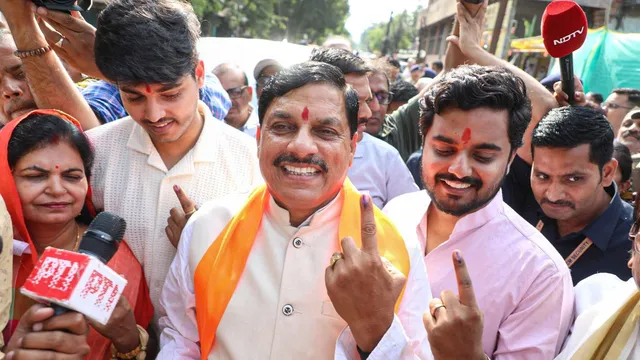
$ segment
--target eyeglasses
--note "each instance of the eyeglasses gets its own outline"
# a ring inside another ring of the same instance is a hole
[[[602,104],[602,108],[618,109],[619,108],[630,110],[634,108],[631,107],[627,107],[617,104],[613,102],[605,102]]]
[[[379,91],[374,94],[378,101],[380,105],[389,105],[392,99],[393,93],[389,92],[382,90],[384,91]]]
[[[262,76],[258,78],[256,82],[259,88],[264,88],[269,81],[274,77],[272,76]]]
[[[237,99],[241,97],[244,91],[244,90],[248,88],[248,86],[243,86],[241,87],[233,88],[226,90],[228,94],[231,99]]]

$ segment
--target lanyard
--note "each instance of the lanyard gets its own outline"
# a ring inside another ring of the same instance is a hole
[[[587,237],[579,244],[569,256],[564,259],[569,269],[591,246],[594,243]],[[543,221],[541,220],[537,223],[536,228],[539,232],[543,229],[544,225]]]

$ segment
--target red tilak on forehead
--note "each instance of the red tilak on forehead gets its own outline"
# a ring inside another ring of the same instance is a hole
[[[59,169],[59,166],[57,165],[54,167],[57,169]]]
[[[146,88],[146,92],[150,94],[151,93],[151,89],[149,85],[147,83]]]
[[[465,128],[465,129],[462,136],[461,140],[465,146],[470,140],[471,138],[471,131],[469,128]]]
[[[301,115],[302,117],[302,118],[305,122],[309,120],[309,111],[308,107],[305,106],[305,107]]]

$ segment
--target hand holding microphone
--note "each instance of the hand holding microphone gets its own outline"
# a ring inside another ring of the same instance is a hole
[[[81,360],[90,350],[87,340],[88,327],[84,316],[80,313],[72,312],[58,316],[54,316],[54,310],[41,304],[36,304],[29,309],[20,319],[18,326],[6,347],[7,360],[46,359],[74,359]]]
[[[560,59],[561,82],[561,87],[570,105],[577,105],[575,96],[576,88],[575,79],[573,69],[573,58],[572,53],[580,48],[586,39],[587,35],[588,25],[585,13],[578,4],[573,1],[565,0],[557,0],[550,3],[545,10],[543,15],[541,24],[543,41],[546,50],[552,57]]]

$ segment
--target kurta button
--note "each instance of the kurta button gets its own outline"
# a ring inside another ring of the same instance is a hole
[[[282,311],[285,316],[289,316],[293,314],[294,309],[292,305],[288,304],[287,304],[283,306]]]
[[[301,238],[297,237],[293,239],[293,246],[296,248],[300,248],[302,246],[303,242]]]

